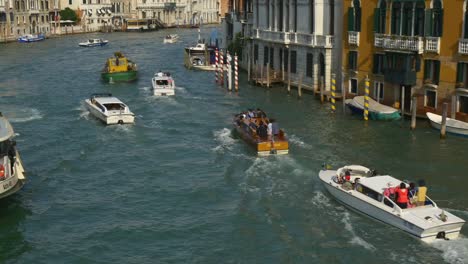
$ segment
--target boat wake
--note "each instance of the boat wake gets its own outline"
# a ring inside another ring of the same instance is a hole
[[[342,221],[346,230],[351,233],[352,237],[352,239],[348,243],[360,246],[361,246],[370,251],[375,251],[376,249],[373,245],[367,242],[363,239],[355,234],[354,230],[351,224],[351,221],[349,212],[345,211],[343,213]]]
[[[223,129],[212,132],[216,141],[219,145],[211,149],[215,152],[220,153],[224,153],[227,149],[227,151],[231,150],[235,142],[235,140],[231,135],[231,130],[227,128],[223,128]]]
[[[44,117],[38,109],[30,108],[26,108],[24,109],[11,109],[4,112],[5,116],[13,123],[18,123],[27,122],[35,120],[41,119]]]
[[[300,139],[298,136],[294,135],[289,135],[288,138],[290,143],[291,143],[300,147],[307,149],[311,149],[311,146]]]
[[[74,109],[80,112],[79,115],[78,119],[82,119],[89,120],[90,113],[86,108],[84,104],[81,104],[79,108]]]
[[[442,251],[442,258],[447,262],[453,264],[461,264],[468,263],[468,238],[461,237],[455,240],[445,241],[436,241],[431,244],[433,247],[441,251]]]

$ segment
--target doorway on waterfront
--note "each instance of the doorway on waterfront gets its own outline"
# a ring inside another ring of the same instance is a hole
[[[323,53],[320,53],[319,58],[319,67],[318,71],[319,81],[320,85],[324,86],[325,84],[325,61]]]
[[[400,103],[401,101],[403,105],[404,103],[404,110],[405,112],[409,112],[410,110],[411,104],[412,86],[410,85],[400,85]]]

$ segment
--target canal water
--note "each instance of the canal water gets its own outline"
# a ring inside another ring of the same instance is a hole
[[[33,44],[10,43],[0,46],[0,110],[11,120],[17,134],[18,148],[22,156],[28,177],[27,185],[16,195],[0,201],[0,263],[377,263],[468,263],[468,226],[463,227],[461,239],[427,245],[398,230],[350,211],[330,197],[316,176],[324,163],[337,167],[348,164],[361,164],[412,182],[424,178],[429,186],[428,194],[442,207],[468,221],[467,171],[468,139],[451,136],[442,141],[425,120],[418,120],[417,130],[410,132],[408,122],[370,122],[366,125],[357,117],[343,114],[339,106],[337,115],[331,115],[328,105],[323,105],[308,93],[299,100],[294,90],[289,96],[282,87],[267,89],[248,85],[242,73],[239,94],[231,93],[215,85],[213,72],[189,71],[183,67],[183,47],[196,41],[197,30],[182,29],[147,33],[126,33],[74,35]],[[231,117],[242,109],[260,107],[278,120],[291,140],[290,154],[286,156],[258,158],[250,147],[231,133]],[[136,125],[104,126],[86,111],[82,101],[95,92],[110,92],[128,104],[136,116]],[[138,82],[107,85],[101,81],[99,72],[105,61],[115,51],[121,51],[136,62],[140,69]],[[150,79],[157,70],[170,71],[176,80],[176,96],[172,98],[155,98],[151,96]],[[78,48],[77,43],[92,37],[110,39],[110,45],[100,48]],[[162,44],[163,36],[172,33],[179,33],[182,42],[175,44]],[[208,36],[211,28],[204,28],[201,35]]]

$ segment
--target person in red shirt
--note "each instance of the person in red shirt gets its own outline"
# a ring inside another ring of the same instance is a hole
[[[406,188],[406,184],[402,182],[400,185],[400,187],[396,189],[396,193],[397,197],[396,198],[396,202],[399,207],[403,209],[406,209],[408,204],[408,189]]]

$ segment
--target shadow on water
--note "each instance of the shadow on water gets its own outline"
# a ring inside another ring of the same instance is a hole
[[[23,206],[21,199],[23,198],[21,195],[15,194],[4,199],[0,200],[0,232],[2,236],[0,240],[0,263],[7,263],[31,249],[32,246],[26,241],[23,235],[22,225],[26,217],[32,213]]]

